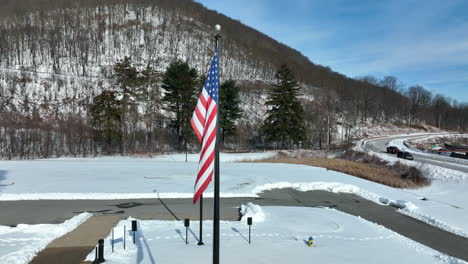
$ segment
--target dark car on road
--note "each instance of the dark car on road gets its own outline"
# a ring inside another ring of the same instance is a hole
[[[400,158],[401,158],[409,160],[414,160],[414,159],[411,153],[404,151],[400,151],[399,153],[398,151],[397,157]]]
[[[394,146],[390,146],[388,147],[387,148],[387,153],[393,154],[397,154],[399,151],[400,150],[396,147]]]

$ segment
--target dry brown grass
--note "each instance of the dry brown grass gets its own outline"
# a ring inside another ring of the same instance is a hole
[[[255,161],[252,162],[265,163],[283,163],[309,165],[317,167],[321,167],[351,175],[368,180],[389,186],[399,188],[416,188],[428,185],[430,181],[423,177],[410,177],[406,174],[400,174],[398,171],[389,169],[372,166],[368,164],[347,160],[334,158],[330,159],[324,158],[280,158],[278,159],[271,159]]]
[[[145,157],[152,158],[158,155],[158,154],[150,152],[138,151],[131,151],[127,154],[130,156]]]

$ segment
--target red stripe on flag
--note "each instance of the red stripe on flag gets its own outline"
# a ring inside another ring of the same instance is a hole
[[[194,121],[195,120],[191,119],[191,125],[194,131],[195,132],[198,139],[200,141],[202,140],[202,136],[200,132],[196,126]]]
[[[206,100],[204,96],[203,95],[203,91],[202,94],[201,94],[199,99],[202,104],[202,105],[206,106]]]
[[[205,155],[205,153],[209,147],[213,142],[216,138],[216,134],[214,131],[209,137],[204,145],[201,153],[201,157],[204,157]],[[214,148],[213,151],[211,152],[214,152]],[[215,128],[214,130],[216,130]],[[211,153],[210,154],[211,156]],[[200,160],[201,162],[201,159]]]
[[[213,173],[212,171],[208,178],[202,185],[195,193],[193,201],[194,204],[198,201],[200,197],[206,189],[212,180]]]
[[[205,121],[205,117],[203,116],[198,108],[196,108],[195,111],[196,116],[200,123],[200,124],[204,125]]]
[[[214,160],[214,154],[215,153],[211,154],[210,155],[206,161],[204,162],[202,166],[199,170],[197,177],[196,184],[200,178],[205,172],[209,167]]]

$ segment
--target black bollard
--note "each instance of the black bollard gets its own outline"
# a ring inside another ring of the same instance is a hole
[[[184,225],[186,228],[186,244],[188,244],[188,228],[190,225],[190,219],[185,219],[184,224]]]
[[[133,238],[133,242],[135,245],[135,235],[137,231],[137,222],[136,220],[132,220],[132,224]]]
[[[104,239],[99,239],[98,242],[98,263],[102,263],[105,262],[104,255]]]
[[[252,217],[248,217],[247,219],[247,223],[249,226],[249,245],[251,242],[251,229],[252,221]]]
[[[114,229],[112,229],[112,238],[111,242],[112,248],[112,253],[114,253]]]

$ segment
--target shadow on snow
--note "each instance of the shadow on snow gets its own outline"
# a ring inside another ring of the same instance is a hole
[[[0,192],[6,187],[13,185],[15,183],[8,183],[4,182],[7,178],[7,171],[5,170],[0,170]]]
[[[137,249],[137,263],[139,264],[143,261],[145,256],[145,252],[143,251],[146,251],[148,255],[150,263],[154,264],[156,263],[154,258],[152,254],[146,239],[143,233],[139,227],[140,232],[139,230],[136,234],[136,237],[135,242]],[[133,235],[132,231],[128,231],[129,235],[133,237]]]

